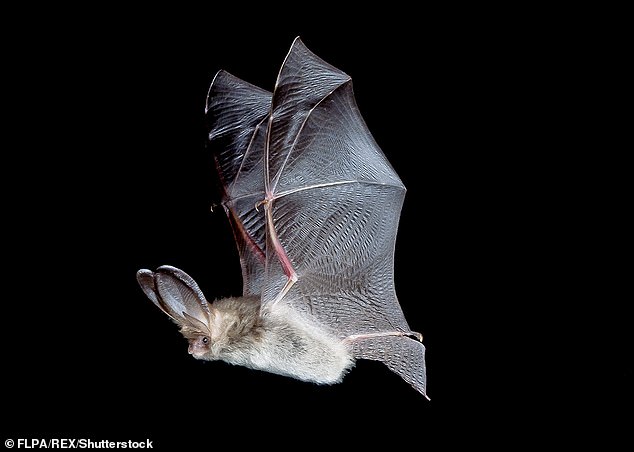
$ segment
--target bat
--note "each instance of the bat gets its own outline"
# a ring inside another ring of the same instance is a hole
[[[282,65],[272,94],[221,70],[215,75],[207,96],[205,112],[209,148],[213,154],[222,191],[222,205],[232,226],[242,268],[243,296],[208,302],[194,280],[180,269],[163,265],[155,271],[140,269],[136,278],[147,297],[179,326],[194,358],[240,365],[319,384],[339,384],[358,358],[381,361],[426,398],[425,350],[421,334],[410,330],[398,301],[394,285],[394,249],[399,220],[406,189],[370,133],[356,105],[350,77],[314,54],[296,37]]]

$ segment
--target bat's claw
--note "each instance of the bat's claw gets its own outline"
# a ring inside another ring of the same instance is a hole
[[[269,199],[266,198],[262,200],[255,203],[255,207],[254,205],[255,210],[259,212],[259,208],[260,206],[268,204],[269,200]]]

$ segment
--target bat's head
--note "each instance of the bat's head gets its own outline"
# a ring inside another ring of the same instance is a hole
[[[144,292],[152,302],[179,325],[182,334],[189,342],[189,353],[196,358],[202,358],[210,351],[211,343],[211,314],[210,307],[196,282],[188,275],[175,267],[167,266],[161,266],[154,272],[144,269],[137,271],[137,279]]]

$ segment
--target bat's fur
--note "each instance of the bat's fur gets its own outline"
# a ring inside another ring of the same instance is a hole
[[[262,313],[259,298],[246,297],[221,299],[210,305],[211,342],[206,353],[194,356],[199,359],[208,360],[220,360],[233,364],[266,371],[320,384],[331,384],[340,382],[347,371],[353,366],[354,362],[351,351],[338,339],[325,330],[282,304],[278,304]],[[184,324],[181,329],[185,337],[191,340],[208,333],[194,329],[189,324]]]

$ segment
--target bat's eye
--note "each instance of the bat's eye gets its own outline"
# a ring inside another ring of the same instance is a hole
[[[209,338],[205,336],[201,338],[201,340],[203,344],[207,345],[209,342]]]

